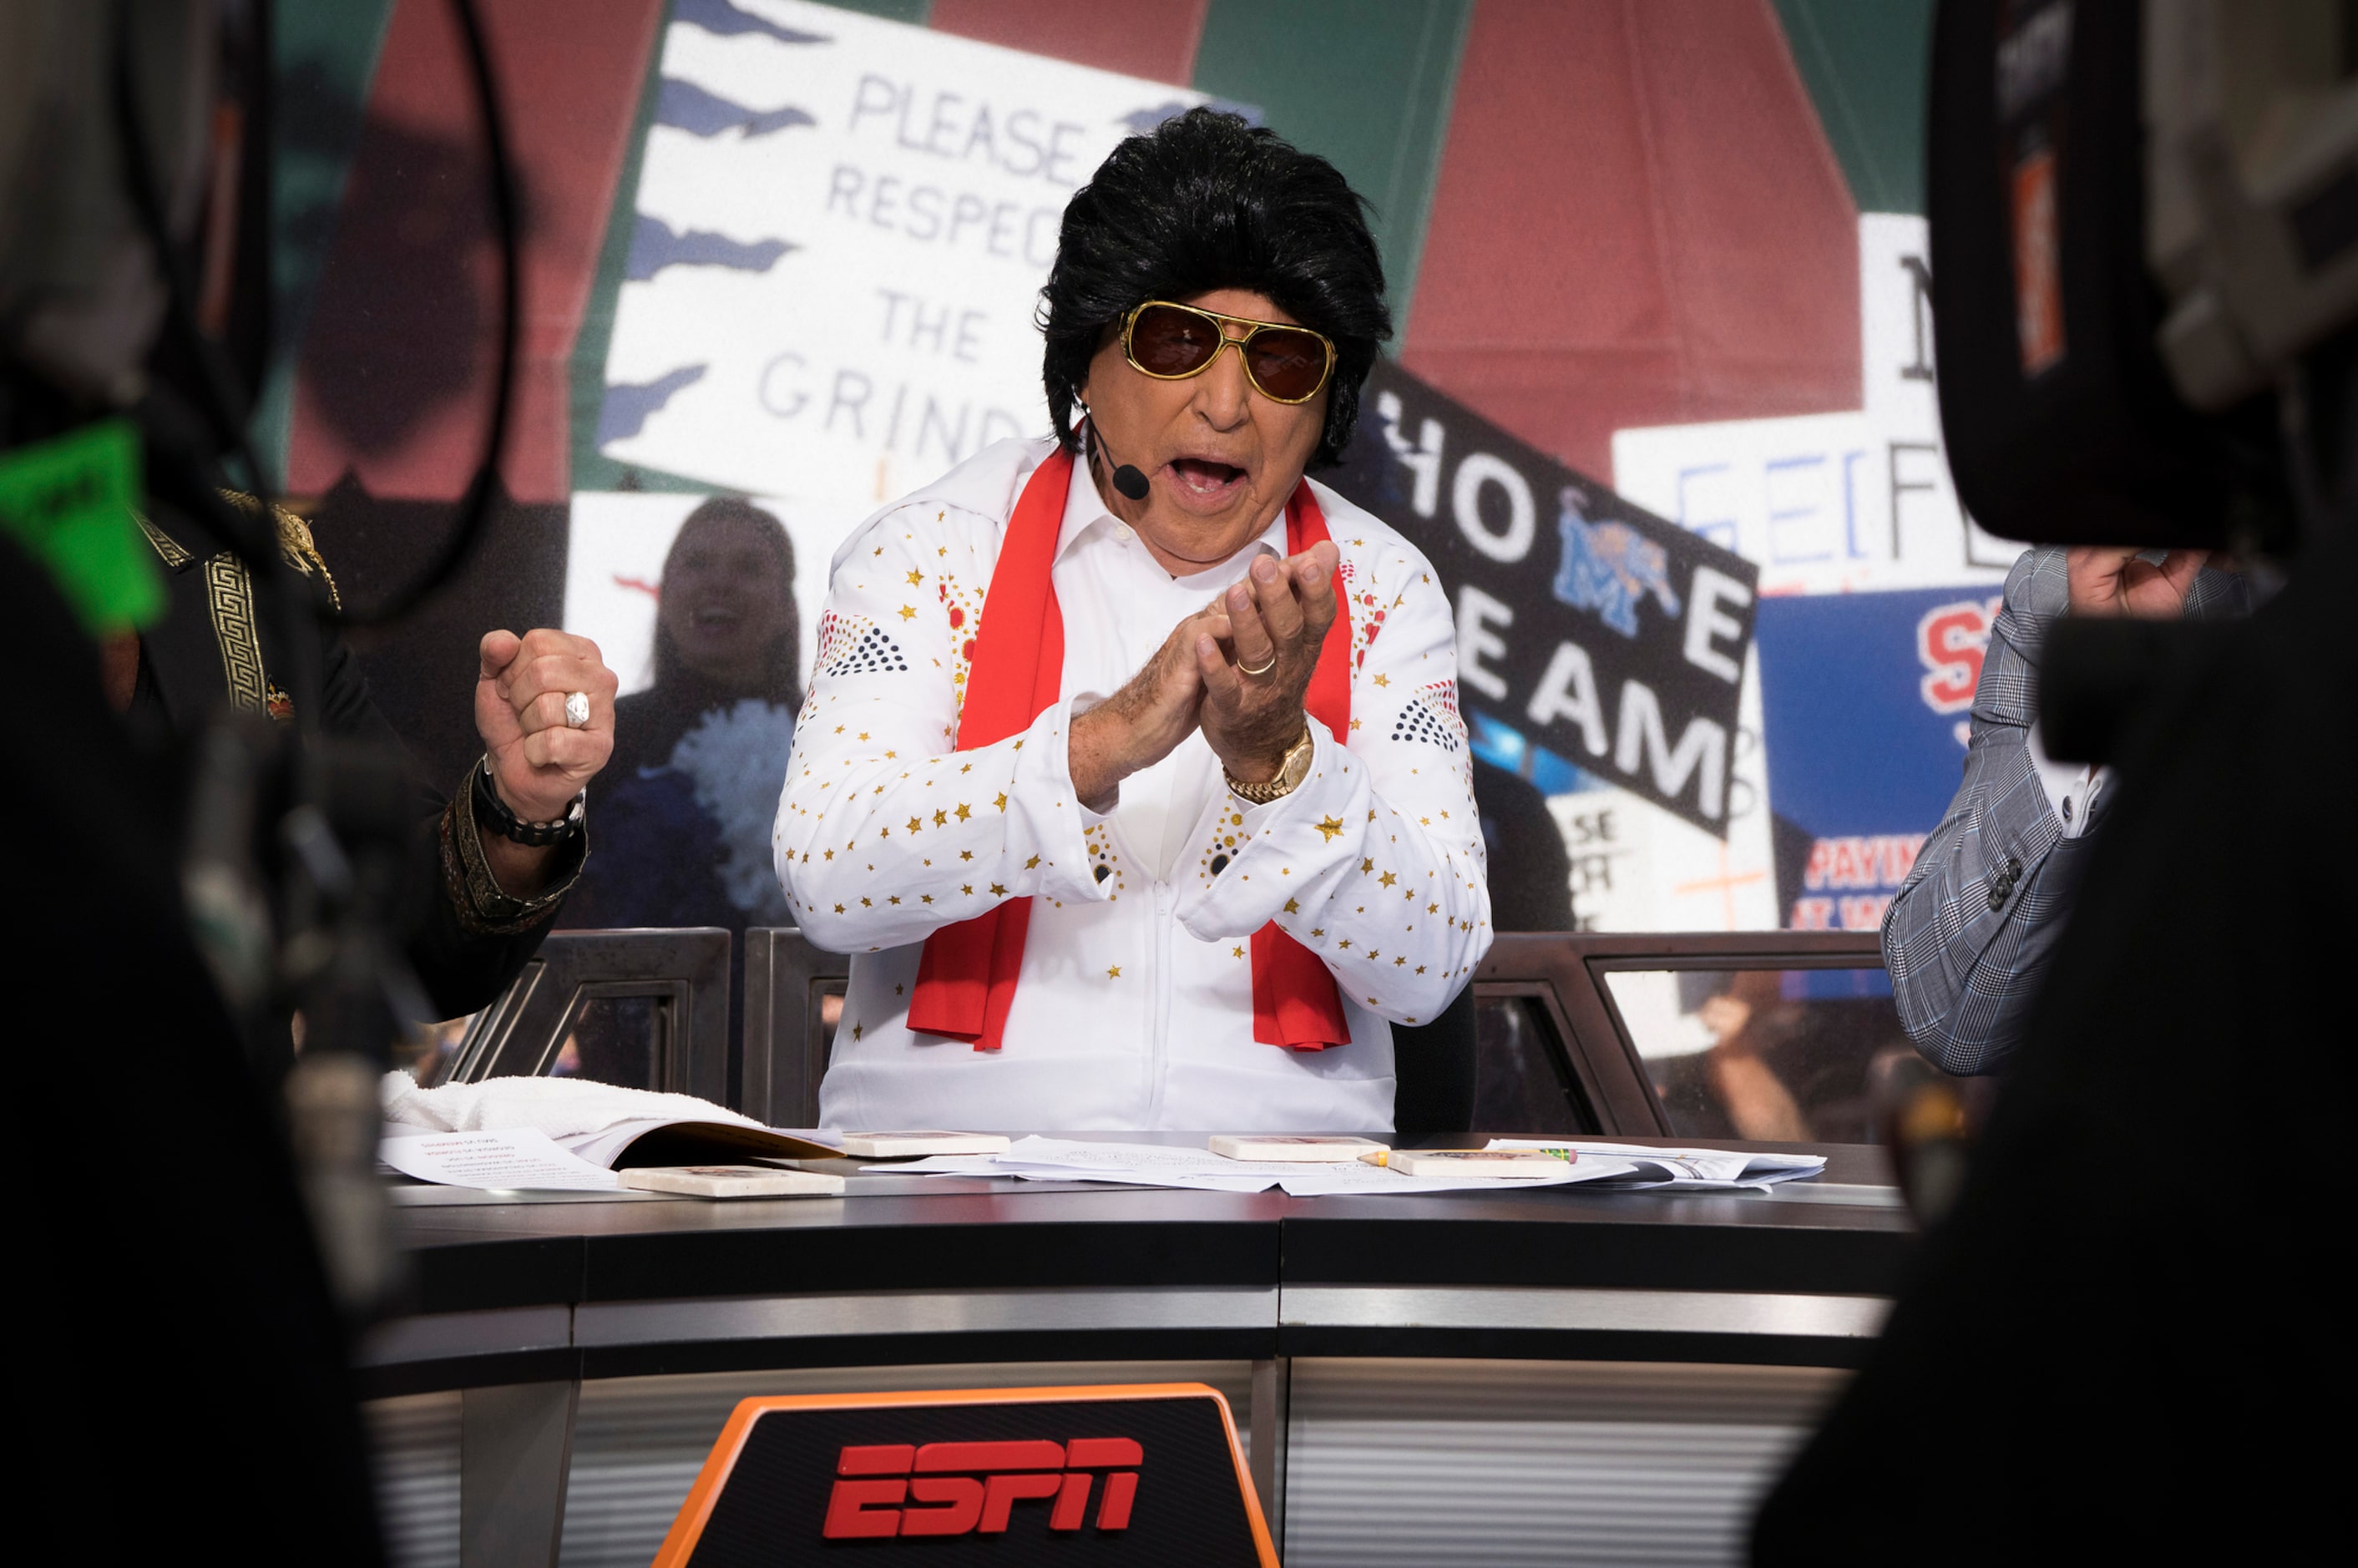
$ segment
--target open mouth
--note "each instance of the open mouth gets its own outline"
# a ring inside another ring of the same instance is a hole
[[[1169,469],[1174,487],[1182,497],[1191,500],[1217,503],[1227,499],[1245,480],[1247,470],[1206,459],[1180,457],[1170,463]]]

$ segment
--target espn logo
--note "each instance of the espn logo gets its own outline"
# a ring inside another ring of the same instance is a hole
[[[1070,1444],[1029,1440],[847,1446],[842,1449],[823,1531],[827,1540],[1005,1533],[1017,1501],[1055,1498],[1048,1520],[1050,1530],[1073,1531],[1082,1529],[1097,1472],[1108,1472],[1094,1523],[1097,1530],[1121,1530],[1129,1524],[1142,1460],[1142,1444],[1129,1438],[1073,1439]]]

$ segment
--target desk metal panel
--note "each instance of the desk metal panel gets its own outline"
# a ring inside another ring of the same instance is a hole
[[[815,1201],[416,1202],[398,1213],[426,1312],[375,1330],[359,1357],[362,1386],[378,1395],[581,1379],[581,1435],[564,1501],[567,1563],[644,1562],[736,1397],[793,1387],[898,1387],[1097,1380],[1083,1363],[1148,1359],[1231,1367],[1239,1425],[1286,1440],[1264,1458],[1293,1563],[1448,1561],[1476,1541],[1487,1562],[1732,1562],[1751,1500],[1844,1375],[1871,1347],[1916,1239],[1876,1151],[1835,1149],[1824,1180],[1766,1194],[1683,1195],[1487,1190],[1393,1199],[1028,1187],[866,1177],[857,1196]],[[388,1454],[406,1556],[435,1561],[457,1543],[436,1516],[452,1486],[441,1422],[416,1423],[416,1454]],[[445,1395],[381,1408],[440,1412]],[[1242,1393],[1264,1383],[1271,1396],[1258,1409]]]
[[[1753,1292],[1501,1287],[1292,1286],[1282,1292],[1281,1325],[1289,1328],[1331,1327],[1541,1330],[1867,1337],[1877,1335],[1891,1302],[1882,1297]]]
[[[1743,1535],[1757,1498],[1846,1376],[1822,1368],[1544,1361],[1297,1358],[1293,1364],[1284,1557],[1290,1568],[1406,1568],[1477,1561],[1488,1568],[1736,1564],[1743,1561]]]
[[[576,1344],[588,1348],[714,1340],[1059,1332],[1096,1330],[1221,1329],[1270,1330],[1276,1321],[1279,1292],[1272,1286],[896,1291],[583,1304],[575,1314]]]
[[[371,1330],[363,1338],[354,1360],[360,1367],[379,1367],[569,1348],[573,1341],[573,1310],[568,1304],[426,1314],[396,1319]]]

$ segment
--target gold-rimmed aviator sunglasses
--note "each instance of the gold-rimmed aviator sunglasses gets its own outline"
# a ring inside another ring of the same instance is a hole
[[[1168,381],[1192,378],[1207,370],[1224,348],[1236,347],[1249,383],[1263,395],[1278,403],[1295,406],[1311,400],[1326,384],[1336,360],[1336,345],[1323,334],[1301,326],[1255,320],[1163,300],[1148,300],[1133,308],[1124,319],[1122,339],[1125,357],[1132,367],[1152,378]],[[1242,338],[1230,338],[1225,330],[1229,324],[1248,329]]]

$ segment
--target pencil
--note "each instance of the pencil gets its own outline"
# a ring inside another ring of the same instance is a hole
[[[1550,1148],[1546,1149],[1522,1149],[1498,1151],[1484,1149],[1460,1149],[1399,1151],[1404,1153],[1455,1155],[1494,1153],[1509,1153],[1526,1156],[1542,1155],[1568,1162],[1577,1161],[1576,1150]],[[1358,1156],[1359,1162],[1385,1167],[1390,1165],[1393,1151],[1375,1151]]]

